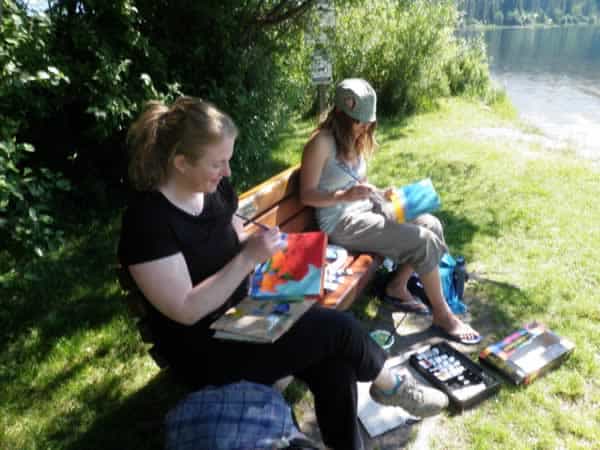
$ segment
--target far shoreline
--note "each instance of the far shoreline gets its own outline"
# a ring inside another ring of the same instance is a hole
[[[477,31],[497,30],[510,29],[543,29],[566,28],[576,28],[585,27],[600,28],[600,22],[591,24],[589,23],[565,24],[538,24],[516,25],[505,25],[483,24],[478,24],[464,25],[457,28],[457,30],[462,31],[476,30]]]

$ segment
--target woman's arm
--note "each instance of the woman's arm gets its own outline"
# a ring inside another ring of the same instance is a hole
[[[129,266],[130,273],[143,294],[158,310],[171,319],[182,324],[191,325],[223,305],[233,293],[237,287],[256,265],[269,257],[279,248],[280,234],[277,228],[260,233],[256,233],[248,238],[242,251],[219,271],[193,287],[189,274],[188,268],[182,253],[151,261]]]
[[[303,204],[315,207],[324,207],[334,205],[341,201],[352,201],[361,200],[369,197],[371,190],[368,186],[358,184],[346,190],[339,190],[332,192],[325,192],[318,189],[318,186],[322,171],[329,156],[329,150],[333,144],[333,137],[324,134],[320,132],[305,146],[302,157],[300,177],[300,199]]]

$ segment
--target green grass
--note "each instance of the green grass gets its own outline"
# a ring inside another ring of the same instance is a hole
[[[483,329],[489,341],[501,336],[521,323],[537,318],[576,343],[575,353],[564,365],[526,388],[504,387],[498,396],[459,416],[443,416],[431,448],[442,449],[505,449],[594,448],[600,439],[600,308],[600,205],[599,169],[565,151],[547,151],[539,145],[503,138],[486,138],[479,130],[498,126],[531,132],[515,122],[514,112],[505,102],[492,108],[458,99],[442,103],[440,111],[403,120],[384,120],[378,129],[380,148],[370,165],[370,180],[379,185],[398,185],[430,176],[444,203],[438,216],[443,220],[451,252],[465,255],[469,268],[489,281],[469,282],[466,292],[475,324]],[[17,267],[0,288],[0,449],[162,449],[161,423],[165,412],[185,393],[166,373],[160,373],[146,354],[126,310],[113,272],[119,210],[71,227],[65,247],[26,267]],[[298,163],[303,142],[313,126],[304,121],[283,135],[259,180],[273,174],[268,169]],[[367,297],[354,309],[364,321],[369,319],[377,308],[377,301]],[[2,272],[12,265],[9,256],[0,252]],[[305,393],[293,391],[287,397],[298,403]]]
[[[500,115],[473,104],[452,101],[439,112],[413,118],[401,128],[384,124],[381,150],[370,168],[378,185],[401,184],[427,176],[431,177],[442,198],[443,206],[439,216],[444,221],[447,240],[453,253],[464,254],[471,270],[481,273],[493,282],[469,283],[467,293],[472,303],[474,322],[486,332],[488,341],[495,340],[524,322],[537,319],[575,342],[576,352],[563,367],[526,388],[504,388],[497,398],[462,416],[446,418],[441,425],[443,431],[433,448],[464,448],[590,448],[598,444],[600,426],[598,413],[600,362],[600,296],[598,292],[600,285],[600,207],[597,200],[600,193],[599,170],[588,162],[575,159],[569,150],[551,152],[537,146],[510,139],[491,140],[478,137],[477,129],[492,127],[520,128],[511,117],[510,109],[502,105]]]

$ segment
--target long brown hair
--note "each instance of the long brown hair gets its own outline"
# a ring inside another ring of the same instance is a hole
[[[376,128],[377,122],[371,123],[365,133],[355,140],[352,131],[352,127],[355,121],[345,113],[335,107],[333,107],[312,133],[309,142],[322,130],[328,130],[332,135],[336,144],[337,156],[341,156],[346,160],[350,159],[354,156],[361,156],[368,158],[377,148],[377,144],[374,133]]]
[[[226,137],[237,137],[238,130],[232,119],[209,102],[193,97],[181,96],[169,107],[158,101],[151,101],[146,104],[141,114],[128,130],[127,141],[130,150],[129,177],[134,187],[139,190],[152,190],[165,180],[170,163],[176,155],[183,154],[192,164],[201,157],[203,148],[208,144],[216,143]]]

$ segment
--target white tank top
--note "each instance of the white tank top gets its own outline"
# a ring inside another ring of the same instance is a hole
[[[322,170],[318,185],[318,189],[323,192],[334,192],[338,190],[345,190],[357,184],[357,179],[363,179],[366,174],[366,162],[361,155],[356,166],[350,166],[342,160],[337,158],[335,143],[330,148],[330,154]],[[331,233],[342,217],[348,213],[353,214],[360,212],[372,210],[373,205],[369,199],[350,202],[343,202],[341,201],[334,205],[325,207],[316,207],[316,213],[317,221],[320,229],[327,233]]]

